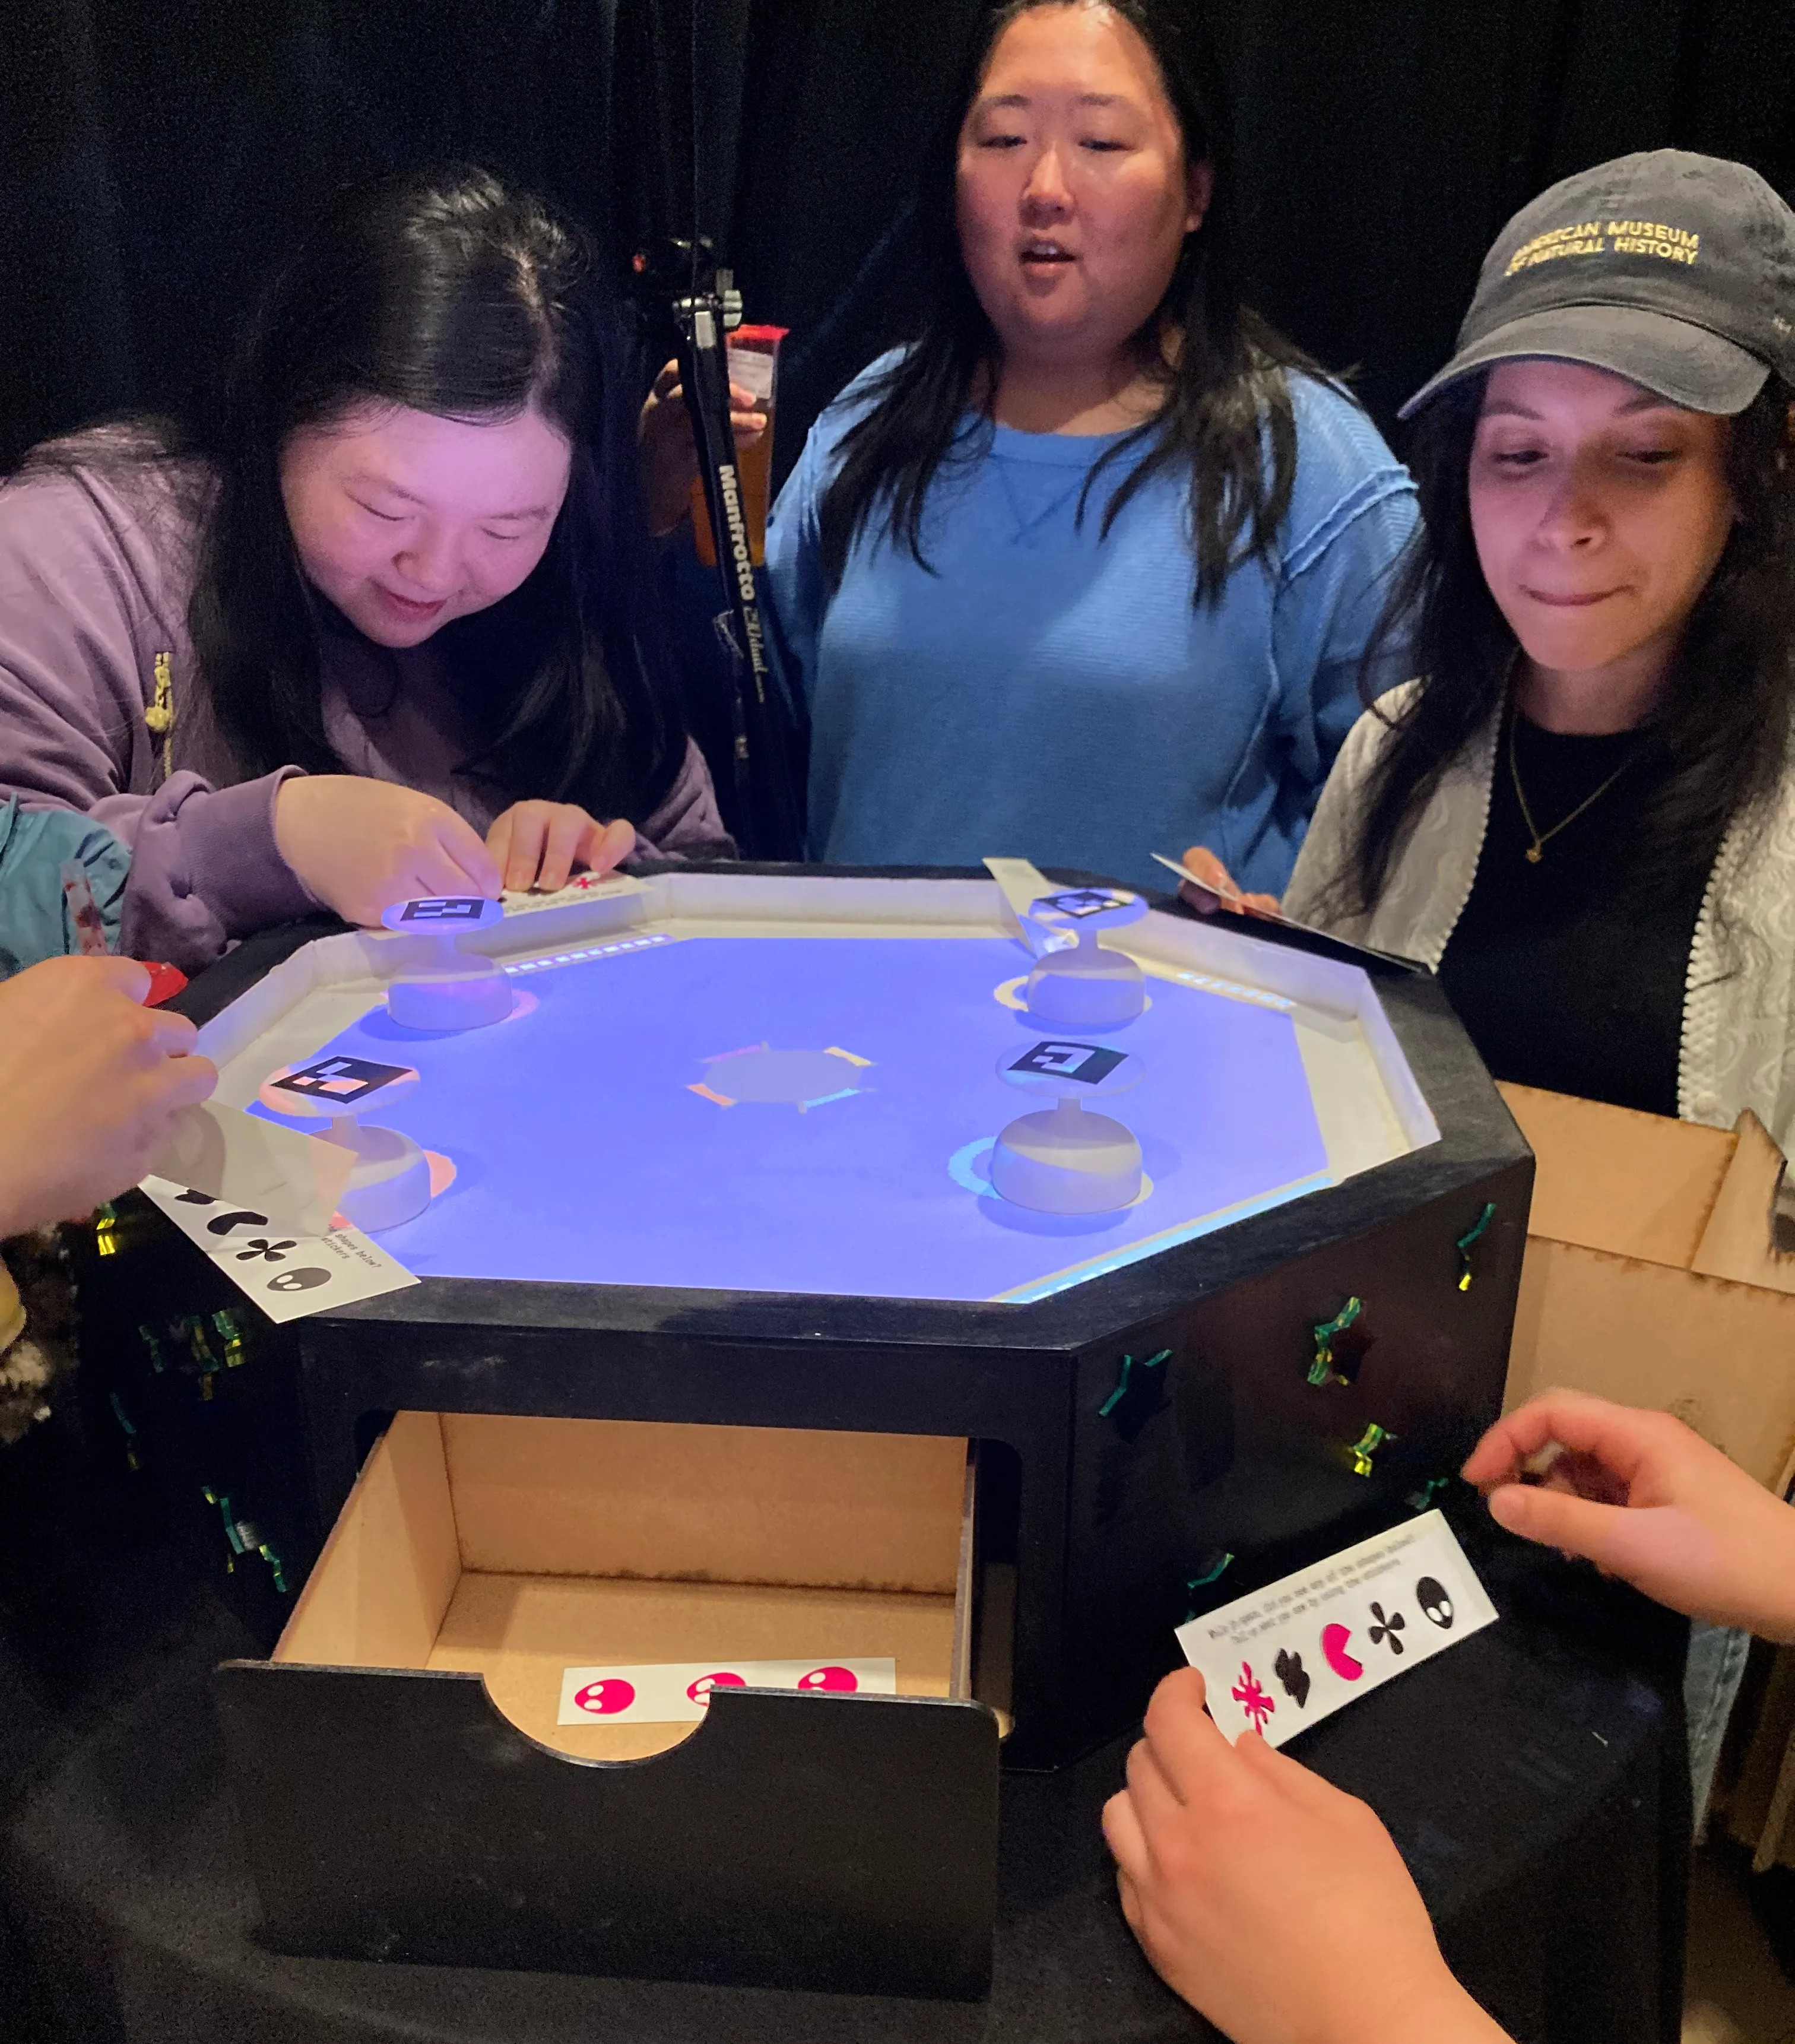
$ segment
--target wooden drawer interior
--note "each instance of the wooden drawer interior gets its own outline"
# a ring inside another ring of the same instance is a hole
[[[569,1666],[719,1660],[892,1658],[900,1695],[965,1698],[977,1692],[1003,1712],[1008,1704],[1009,1570],[982,1598],[976,1533],[978,1454],[961,1438],[410,1412],[398,1414],[373,1450],[271,1658],[277,1662],[480,1673],[504,1716],[547,1747],[589,1760],[639,1759],[676,1745],[696,1727],[688,1724],[558,1725],[562,1672]]]

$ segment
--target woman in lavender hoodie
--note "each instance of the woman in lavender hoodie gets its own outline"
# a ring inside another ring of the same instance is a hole
[[[474,170],[455,168],[397,177],[341,206],[281,267],[251,324],[217,404],[184,429],[153,421],[96,429],[38,448],[0,491],[0,803],[83,812],[129,848],[117,948],[194,968],[248,932],[322,906],[365,923],[406,896],[562,885],[576,865],[603,871],[632,854],[728,851],[707,770],[684,732],[656,626],[640,503],[633,363],[586,239],[539,202]]]

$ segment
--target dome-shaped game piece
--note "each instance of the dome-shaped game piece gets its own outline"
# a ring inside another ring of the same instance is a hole
[[[1142,1156],[1138,1142],[1126,1125],[1084,1106],[1086,1097],[1130,1090],[1145,1075],[1141,1060],[1106,1046],[1049,1039],[999,1061],[999,1074],[1011,1084],[1057,1097],[1053,1109],[1023,1115],[1004,1127],[992,1148],[990,1170],[991,1186],[1007,1200],[1035,1211],[1066,1215],[1107,1212],[1126,1207],[1139,1197],[1142,1183]]]
[[[497,962],[460,947],[462,936],[501,921],[504,913],[502,903],[481,897],[421,897],[395,904],[382,912],[382,926],[391,931],[430,940],[428,961],[405,970],[388,989],[388,1008],[393,1020],[405,1027],[435,1034],[478,1028],[507,1019],[513,1009],[511,982]]]
[[[1145,898],[1123,889],[1096,887],[1064,890],[1034,901],[1027,912],[1027,920],[1048,939],[1070,933],[1075,943],[1048,951],[1038,959],[1029,976],[1024,997],[1030,1016],[1049,1025],[1080,1030],[1114,1028],[1134,1020],[1146,1006],[1144,976],[1138,963],[1123,952],[1100,947],[1099,935],[1137,922],[1149,912]]]
[[[329,1055],[300,1066],[281,1067],[263,1081],[258,1092],[259,1102],[276,1114],[330,1123],[317,1134],[356,1155],[347,1188],[338,1201],[338,1210],[351,1225],[370,1235],[401,1224],[424,1212],[431,1198],[431,1167],[426,1154],[416,1143],[396,1129],[361,1124],[359,1111],[377,1100],[385,1106],[417,1085],[420,1075],[415,1068],[388,1065],[340,1055]]]

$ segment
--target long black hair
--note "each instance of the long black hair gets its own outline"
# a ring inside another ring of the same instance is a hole
[[[1102,471],[1127,467],[1105,507],[1100,531],[1106,537],[1126,504],[1155,476],[1188,463],[1195,602],[1217,601],[1233,568],[1269,552],[1288,505],[1296,467],[1296,432],[1287,372],[1322,373],[1308,357],[1243,304],[1233,209],[1231,116],[1218,63],[1195,0],[1103,0],[1110,11],[1135,29],[1153,56],[1191,166],[1207,160],[1213,170],[1213,193],[1202,225],[1187,239],[1162,301],[1134,339],[1142,371],[1162,382],[1164,396],[1154,416],[1107,450],[1086,482],[1080,515]],[[985,18],[966,57],[949,111],[924,155],[913,212],[918,275],[911,344],[872,385],[874,407],[842,437],[841,464],[819,509],[821,552],[830,586],[838,585],[857,539],[870,529],[927,567],[921,540],[926,499],[944,464],[980,458],[989,444],[988,413],[1001,363],[1001,344],[974,290],[959,247],[955,205],[959,134],[1003,33],[1037,6],[1087,5],[1089,0],[1008,0]],[[968,405],[981,404],[988,415],[982,431],[962,437]]]
[[[1795,700],[1795,471],[1789,442],[1792,390],[1774,373],[1756,398],[1733,421],[1726,464],[1738,516],[1716,567],[1693,609],[1644,739],[1667,769],[1638,825],[1639,855],[1628,868],[1636,889],[1653,889],[1711,862],[1730,824],[1772,797],[1789,762]],[[1371,774],[1345,869],[1329,882],[1329,911],[1348,916],[1371,912],[1406,836],[1447,767],[1505,709],[1518,653],[1517,640],[1490,592],[1478,559],[1468,506],[1471,455],[1488,372],[1449,384],[1417,420],[1410,452],[1422,517],[1399,563],[1382,619],[1364,656],[1367,701],[1389,647],[1406,641],[1417,686],[1398,715]]]
[[[539,200],[472,166],[452,164],[397,175],[339,201],[280,264],[259,299],[214,398],[188,421],[112,436],[127,459],[178,453],[203,456],[195,581],[188,615],[200,680],[213,719],[247,778],[290,763],[321,773],[344,770],[326,735],[320,700],[320,633],[350,628],[304,577],[280,490],[280,452],[291,436],[372,401],[478,424],[504,421],[534,405],[572,446],[570,485],[543,559],[518,590],[487,609],[450,622],[431,638],[475,745],[460,770],[488,784],[497,797],[575,800],[599,816],[643,819],[665,797],[684,757],[684,732],[654,617],[635,432],[640,387],[632,344],[586,235]],[[83,458],[79,438],[40,451],[52,463]]]

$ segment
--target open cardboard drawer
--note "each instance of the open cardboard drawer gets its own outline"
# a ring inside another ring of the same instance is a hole
[[[270,1943],[288,1953],[715,1980],[839,1991],[976,1996],[988,1988],[995,1899],[999,1714],[1007,1682],[1005,1585],[981,1580],[976,1456],[963,1439],[405,1412],[375,1446],[270,1661],[224,1663],[216,1677],[230,1765]],[[898,1696],[719,1688],[699,1724],[558,1724],[565,1669],[597,1664],[891,1658]]]

